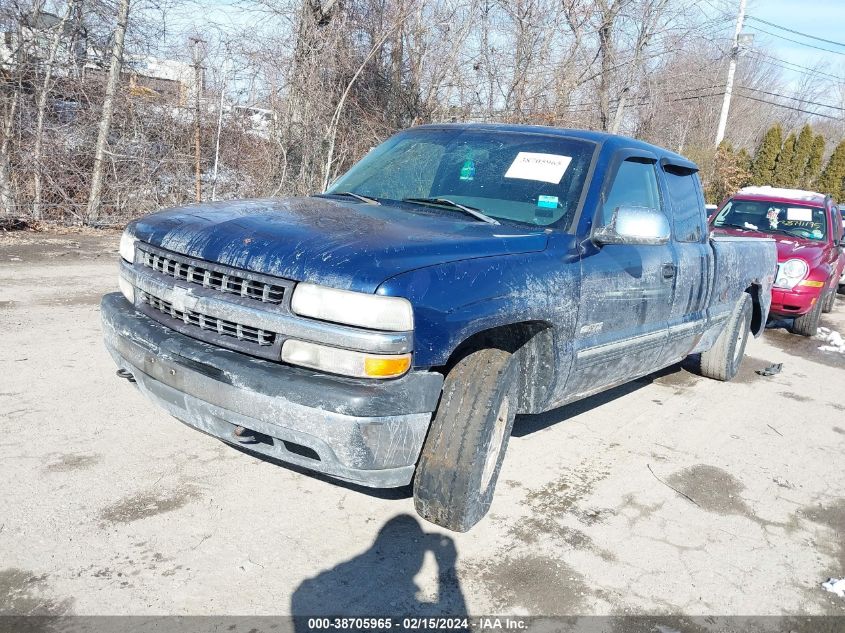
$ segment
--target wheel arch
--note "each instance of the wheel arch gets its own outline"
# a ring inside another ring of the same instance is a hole
[[[763,316],[763,308],[761,302],[761,286],[753,282],[744,292],[750,295],[752,300],[752,315],[751,330],[755,337],[759,336],[764,330],[766,325]]]
[[[506,351],[513,355],[513,362],[517,363],[519,404],[518,413],[536,413],[543,410],[543,406],[549,399],[555,384],[556,373],[555,342],[555,329],[550,322],[539,320],[531,320],[512,323],[489,328],[472,334],[458,345],[451,354],[447,362],[441,369],[446,374],[462,359],[480,349],[494,348]]]

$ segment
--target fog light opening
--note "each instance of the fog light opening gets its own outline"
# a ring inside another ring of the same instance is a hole
[[[289,441],[283,440],[282,442],[286,450],[291,453],[303,457],[317,461],[321,461],[319,454],[313,449],[309,447]]]

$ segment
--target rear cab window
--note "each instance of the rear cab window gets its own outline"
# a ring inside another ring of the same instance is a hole
[[[673,231],[677,242],[701,242],[707,234],[706,227],[706,216],[703,197],[697,171],[668,164],[664,166],[664,173],[672,215]]]

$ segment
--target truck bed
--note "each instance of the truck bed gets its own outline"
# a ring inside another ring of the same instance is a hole
[[[775,240],[768,238],[752,238],[728,236],[711,236],[710,240],[714,253],[714,281],[712,293],[710,312],[711,319],[731,310],[742,291],[755,285],[761,289],[758,296],[760,301],[763,315],[767,315],[771,304],[771,295],[769,291],[774,281],[777,270],[777,251]],[[759,337],[765,326],[765,318],[762,322],[751,325],[755,335]],[[767,244],[768,248],[760,248],[761,243]]]

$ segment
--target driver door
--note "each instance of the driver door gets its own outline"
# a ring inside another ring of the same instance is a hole
[[[674,289],[675,263],[671,243],[661,244],[590,244],[581,262],[581,302],[577,319],[575,368],[566,391],[569,396],[582,396],[606,387],[625,382],[655,369],[666,342]],[[595,215],[594,228],[608,225],[618,207],[644,207],[665,212],[658,180],[656,157],[637,154],[628,154],[618,158],[615,172],[604,190],[602,206]]]

